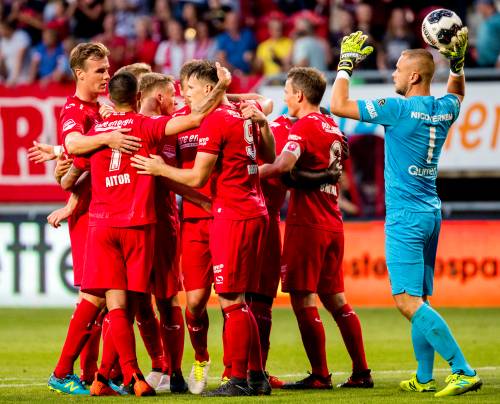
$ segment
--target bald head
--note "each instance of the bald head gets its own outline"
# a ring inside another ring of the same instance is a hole
[[[434,74],[435,68],[435,64],[431,53],[424,49],[411,49],[403,51],[401,55],[404,59],[405,64],[407,64],[407,68],[419,74],[423,82],[430,84],[432,80]]]

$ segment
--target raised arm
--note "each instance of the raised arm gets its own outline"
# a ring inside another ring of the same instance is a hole
[[[273,109],[273,100],[269,98],[259,94],[255,93],[246,93],[242,94],[227,94],[228,101],[236,102],[249,101],[253,100],[258,102],[261,108],[263,113],[267,116],[272,113]]]
[[[466,26],[457,32],[457,39],[453,47],[449,49],[441,49],[440,52],[443,56],[449,60],[450,64],[450,73],[447,85],[447,92],[456,95],[461,102],[465,94],[465,80],[463,66],[464,68],[464,60],[468,42],[468,30]]]
[[[269,163],[274,162],[276,155],[275,140],[270,128],[266,117],[262,111],[257,108],[254,104],[248,104],[242,107],[242,114],[245,119],[250,119],[259,126],[261,133],[261,138],[257,145],[257,151],[259,156],[264,162]]]
[[[217,73],[219,81],[209,94],[204,98],[200,104],[191,106],[191,114],[183,116],[178,116],[169,120],[165,128],[165,135],[169,136],[174,135],[199,126],[204,117],[218,106],[222,100],[228,87],[231,82],[231,73],[217,62]]]
[[[337,76],[333,85],[331,99],[330,108],[332,113],[338,116],[356,119],[360,119],[357,102],[349,98],[349,83],[352,72],[355,66],[373,52],[373,47],[369,46],[363,47],[364,43],[368,37],[360,31],[359,31],[344,37],[341,43],[341,51],[339,63],[337,69]]]

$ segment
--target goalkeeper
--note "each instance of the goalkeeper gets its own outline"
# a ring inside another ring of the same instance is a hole
[[[432,295],[435,259],[441,223],[441,202],[436,191],[437,167],[442,148],[451,125],[457,119],[465,90],[463,65],[467,42],[467,28],[463,27],[454,39],[453,48],[439,50],[451,62],[446,96],[438,99],[430,95],[430,86],[434,72],[434,63],[431,53],[422,49],[403,50],[392,75],[396,92],[404,98],[385,98],[353,101],[349,97],[349,81],[354,68],[374,50],[370,46],[363,46],[367,37],[359,31],[343,38],[337,76],[332,89],[331,110],[336,115],[383,125],[385,129],[385,185],[386,211],[385,234],[386,257],[394,301],[400,312],[411,322],[412,342],[418,366],[416,375],[400,383],[402,390],[418,392],[435,392],[437,388],[433,375],[434,351],[442,356],[451,366],[451,374],[446,379],[447,385],[434,395],[438,397],[462,394],[481,387],[482,381],[468,363],[445,321],[429,304],[427,298]]]

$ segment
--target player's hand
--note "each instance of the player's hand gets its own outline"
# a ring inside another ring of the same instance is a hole
[[[163,168],[167,165],[164,161],[161,156],[157,155],[150,154],[150,157],[146,157],[139,155],[134,155],[131,159],[131,165],[137,169],[139,174],[153,175],[156,176],[161,175]]]
[[[450,60],[450,70],[454,73],[458,74],[462,74],[463,70],[465,55],[468,43],[468,28],[465,26],[458,31],[456,36],[452,39],[453,43],[450,48],[442,48],[438,51],[446,58]]]
[[[218,62],[216,62],[217,74],[220,83],[221,82],[227,89],[231,83],[232,78],[231,74],[228,69],[224,67]]]
[[[99,113],[102,118],[107,118],[116,111],[114,109],[111,105],[103,104],[99,109]]]
[[[367,56],[371,54],[374,50],[372,46],[363,46],[368,37],[359,31],[343,37],[341,44],[340,60],[337,68],[338,72],[342,70],[351,75],[354,68],[357,64],[364,60]]]
[[[57,157],[54,151],[54,146],[37,142],[38,141],[33,141],[34,146],[28,149],[28,157],[30,161],[34,161],[36,163],[41,163],[55,159]]]
[[[343,167],[341,163],[341,157],[340,155],[336,155],[336,156],[329,167],[328,166],[327,172],[329,175],[329,179],[328,183],[331,184],[337,184],[343,171]]]
[[[47,220],[50,225],[55,228],[56,228],[60,227],[60,223],[64,220],[68,218],[72,214],[72,210],[67,207],[69,206],[64,207],[56,210],[51,213],[47,216]]]
[[[108,139],[106,143],[110,148],[115,149],[128,154],[132,154],[140,149],[142,145],[141,142],[141,138],[129,135],[127,134],[132,129],[128,128],[121,128],[107,133]]]
[[[251,103],[242,103],[241,107],[241,111],[243,118],[247,119],[251,119],[253,123],[254,122],[260,126],[264,126],[266,124],[267,120],[266,116],[255,104]]]
[[[59,159],[56,164],[56,166],[54,172],[54,177],[57,178],[62,178],[67,172],[70,168],[73,161],[73,159],[69,158],[67,159]]]

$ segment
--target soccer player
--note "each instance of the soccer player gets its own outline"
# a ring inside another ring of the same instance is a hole
[[[289,293],[305,349],[312,367],[312,373],[303,380],[286,384],[281,388],[294,389],[332,389],[332,384],[327,365],[325,346],[325,333],[316,305],[316,295],[336,321],[353,362],[353,374],[347,382],[350,387],[374,387],[366,362],[359,319],[347,302],[344,293],[342,263],[344,243],[342,218],[338,205],[338,184],[325,184],[314,189],[292,189],[286,223],[281,272],[282,290]],[[290,115],[299,118],[290,130],[288,141],[282,152],[273,164],[261,166],[261,178],[274,177],[290,171],[296,166],[302,169],[317,170],[326,169],[338,158],[342,159],[343,136],[331,117],[321,113],[319,106],[327,84],[324,77],[318,70],[311,68],[294,68],[289,71],[285,87],[285,99]],[[307,252],[301,247],[305,239],[309,241]]]
[[[437,388],[433,375],[434,351],[438,352],[450,365],[452,374],[446,378],[447,386],[434,395],[438,397],[461,394],[481,388],[482,382],[474,370],[470,367],[444,319],[428,304],[428,296],[432,295],[434,267],[441,222],[441,203],[436,191],[436,181],[438,161],[450,127],[457,118],[465,91],[463,64],[467,41],[467,28],[462,28],[457,35],[457,40],[452,49],[439,51],[450,60],[450,71],[446,96],[437,99],[429,94],[435,66],[432,56],[426,49],[403,50],[392,75],[396,92],[404,98],[383,98],[375,100],[353,100],[349,98],[349,80],[354,66],[372,52],[372,48],[363,46],[367,37],[359,31],[343,38],[337,77],[334,83],[331,102],[332,112],[337,115],[385,126],[385,162],[386,216],[385,232],[386,257],[394,302],[400,311],[411,323],[413,348],[418,365],[416,375],[400,383],[402,390],[421,392],[434,392]]]
[[[83,135],[100,119],[98,114],[99,106],[97,99],[99,95],[105,92],[109,80],[107,56],[110,52],[100,43],[82,43],[73,49],[70,55],[70,63],[76,82],[75,95],[68,98],[61,112],[59,123],[66,150],[70,154],[77,152],[89,152],[105,145],[127,153],[137,150],[140,146],[140,139],[118,131],[109,132],[90,139]],[[78,377],[73,374],[73,364],[81,353],[82,381],[91,382],[96,369],[100,335],[100,324],[96,320],[104,304],[103,299],[80,292],[79,301],[70,323],[67,336],[59,359],[55,369],[48,382],[48,387],[59,392],[70,394],[90,394]],[[80,287],[83,270],[83,259],[85,251],[88,219],[88,208],[90,201],[90,184],[87,179],[80,184],[68,201],[70,207],[54,212],[53,222],[58,224],[63,219],[68,218],[73,260],[74,283],[75,287]],[[57,153],[62,154],[60,146]]]
[[[210,231],[210,247],[216,291],[225,317],[225,332],[228,342],[226,349],[231,360],[232,374],[229,382],[206,394],[212,396],[234,396],[258,394],[270,394],[270,387],[262,370],[258,332],[254,317],[246,305],[244,293],[258,283],[258,258],[268,221],[266,208],[260,187],[257,162],[257,153],[267,162],[275,160],[274,139],[271,134],[264,114],[254,106],[246,108],[241,112],[225,99],[219,107],[205,118],[199,132],[198,147],[194,164],[191,169],[180,169],[166,165],[160,157],[145,158],[139,155],[133,158],[134,165],[141,174],[160,175],[193,187],[203,187],[212,173],[213,221]],[[213,63],[203,62],[192,71],[188,81],[187,97],[193,104],[210,91],[216,83],[216,69]],[[262,135],[258,136],[257,128],[249,118],[255,118]]]

